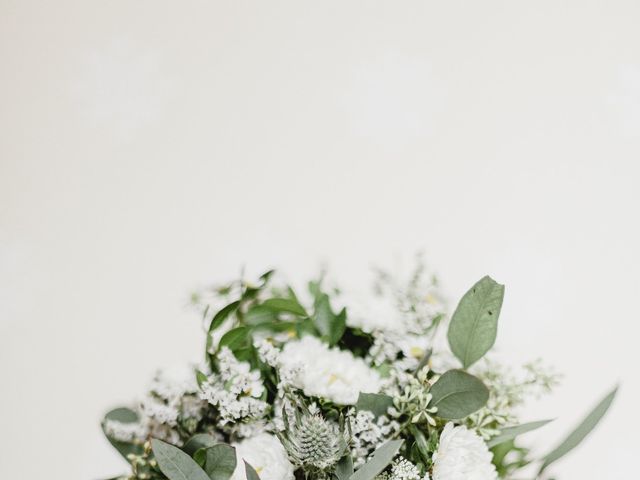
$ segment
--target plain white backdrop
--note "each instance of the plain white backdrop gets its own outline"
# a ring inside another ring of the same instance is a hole
[[[105,410],[139,396],[155,368],[197,359],[202,346],[199,320],[185,309],[190,290],[235,276],[243,264],[252,273],[276,265],[295,281],[314,273],[323,261],[347,286],[369,281],[371,263],[390,264],[421,249],[453,301],[481,276],[489,273],[507,286],[497,349],[515,364],[540,356],[566,375],[555,395],[530,406],[526,420],[556,417],[556,423],[528,437],[540,453],[549,448],[617,381],[623,387],[610,415],[591,438],[554,470],[564,480],[635,477],[638,450],[640,247],[640,4],[635,1],[262,1],[0,1],[0,478],[101,479],[123,472],[124,464],[102,437],[98,423]]]

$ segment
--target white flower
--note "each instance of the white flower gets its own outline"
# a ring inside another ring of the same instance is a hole
[[[104,428],[105,432],[108,437],[118,441],[131,442],[141,441],[145,439],[148,434],[148,428],[146,424],[137,421],[128,423],[107,419],[104,423]]]
[[[437,451],[434,455],[433,480],[494,480],[498,479],[496,470],[491,462],[492,455],[484,441],[474,432],[463,426],[454,427],[453,423],[448,423],[441,434],[440,439],[440,444]]]
[[[368,367],[364,360],[354,357],[351,352],[329,347],[314,336],[306,336],[301,339],[287,343],[283,349],[281,357],[282,369],[296,372],[292,379],[292,384],[296,387],[302,389],[306,395],[321,397],[342,405],[352,405],[356,403],[360,392],[377,393],[381,387],[381,381],[379,375],[373,370]]]
[[[230,480],[246,480],[244,460],[250,464],[257,472],[261,480],[294,480],[294,470],[293,466],[289,461],[284,448],[278,439],[274,435],[263,433],[256,436],[232,445],[236,448],[237,460],[237,466]]]

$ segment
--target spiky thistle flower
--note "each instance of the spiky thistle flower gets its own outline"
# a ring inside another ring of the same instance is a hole
[[[328,421],[318,412],[311,412],[306,407],[302,406],[295,411],[295,421],[292,425],[289,421],[287,413],[283,409],[283,419],[285,423],[285,430],[279,433],[279,437],[287,452],[291,461],[298,467],[303,467],[305,471],[320,474],[326,471],[337,463],[348,451],[348,436],[345,431],[344,421],[341,419],[339,424]]]

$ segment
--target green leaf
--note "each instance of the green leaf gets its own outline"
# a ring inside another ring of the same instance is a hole
[[[341,458],[336,467],[334,473],[338,480],[349,480],[349,478],[354,472],[352,456],[348,454]]]
[[[270,298],[272,299],[265,300],[262,304],[262,306],[278,312],[286,312],[294,314],[300,316],[307,316],[307,312],[305,310],[295,299],[287,298]]]
[[[105,421],[110,420],[125,423],[134,423],[140,420],[136,412],[128,408],[121,407],[110,411],[106,414],[102,423],[102,428],[105,435],[113,447],[126,459],[129,454],[134,454],[138,455],[142,453],[142,446],[133,443],[116,440],[109,437],[104,429]]]
[[[248,325],[254,326],[277,321],[277,314],[272,308],[266,307],[263,305],[257,305],[250,308],[246,313],[244,317],[244,322]]]
[[[551,422],[553,420],[544,420],[540,421],[531,422],[515,426],[504,428],[500,431],[500,434],[490,439],[487,444],[490,448],[515,438],[530,431],[540,428]]]
[[[212,342],[213,339],[211,333],[216,329],[233,313],[237,310],[240,304],[240,301],[236,301],[227,305],[215,314],[210,324],[206,341],[206,352],[211,352]]]
[[[232,476],[237,464],[235,448],[227,444],[218,444],[206,449],[206,455],[205,470],[211,480],[228,480]]]
[[[321,294],[317,299],[313,319],[314,325],[323,338],[331,345],[335,345],[343,335],[346,328],[346,309],[342,309],[338,315],[334,314],[331,308],[329,296],[325,294]]]
[[[393,405],[393,398],[384,394],[368,393],[360,392],[356,406],[357,410],[367,410],[372,412],[377,418],[381,415],[386,415],[388,408]]]
[[[484,406],[488,400],[489,396],[489,391],[482,381],[475,377],[461,370],[451,370],[444,373],[436,383],[431,387],[430,392],[433,396],[430,406],[436,406],[438,409],[434,416],[445,419],[460,419],[464,418],[478,410]]]
[[[430,455],[428,442],[424,434],[415,424],[411,424],[409,429],[415,440],[415,444],[424,462],[428,462],[430,458]]]
[[[372,480],[388,466],[398,452],[403,442],[402,440],[389,440],[375,451],[369,460],[348,479],[351,480]]]
[[[187,440],[182,449],[188,454],[192,456],[196,451],[200,449],[204,449],[212,446],[218,443],[212,435],[204,433],[200,433],[194,435]]]
[[[202,384],[208,380],[208,376],[199,370],[196,370],[196,379],[199,387],[201,387]]]
[[[581,443],[588,434],[596,427],[608,410],[612,403],[617,393],[618,387],[615,387],[609,394],[605,396],[587,416],[566,438],[561,444],[543,458],[544,461],[540,471],[541,472],[554,462],[563,457]]]
[[[247,480],[260,480],[259,476],[255,470],[250,464],[245,461],[244,460],[246,476]]]
[[[232,351],[234,351],[251,346],[250,337],[250,331],[248,327],[241,326],[230,330],[223,335],[219,343],[219,348],[226,346]]]
[[[165,475],[171,480],[210,480],[208,476],[192,458],[181,450],[174,446],[156,439],[151,439],[152,447],[155,458],[161,471]]]
[[[224,321],[233,313],[236,311],[240,304],[240,301],[234,301],[224,307],[219,311],[215,315],[210,323],[209,332],[214,330],[221,326]]]
[[[497,325],[504,295],[504,286],[499,284],[486,275],[472,287],[463,297],[459,303],[452,317],[448,331],[448,339],[450,347],[455,356],[461,361],[465,369],[481,358],[495,343],[497,332]]]

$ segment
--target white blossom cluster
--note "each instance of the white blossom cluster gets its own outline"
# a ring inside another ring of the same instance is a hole
[[[427,472],[423,477],[420,473],[420,470],[412,463],[406,459],[400,457],[392,463],[390,470],[377,476],[375,480],[429,480],[429,475]]]
[[[380,415],[377,419],[372,412],[365,410],[359,410],[349,419],[352,433],[352,446],[351,450],[354,466],[360,466],[366,461],[371,453],[400,430],[400,425],[397,421],[389,419],[387,415]]]
[[[269,405],[261,398],[264,392],[264,387],[259,370],[251,370],[249,362],[239,362],[228,348],[223,347],[217,357],[219,373],[213,374],[201,385],[200,397],[216,407],[220,415],[219,425],[223,426],[229,423],[260,419],[267,412]]]

